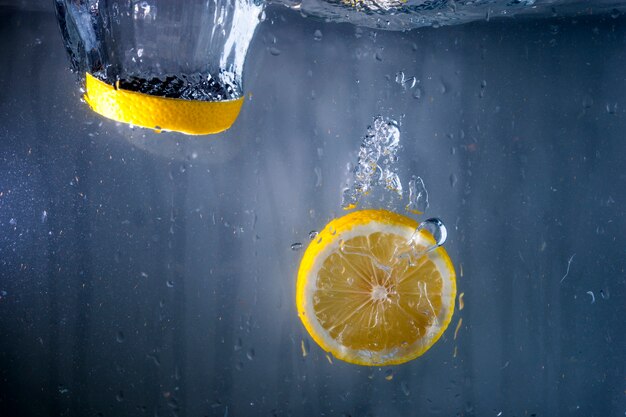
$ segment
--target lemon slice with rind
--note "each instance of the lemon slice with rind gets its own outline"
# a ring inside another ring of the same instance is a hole
[[[221,101],[208,101],[190,100],[162,97],[117,88],[102,81],[87,73],[85,83],[86,91],[83,97],[93,111],[103,116],[116,121],[157,130],[175,131],[191,135],[201,135],[218,133],[228,129],[238,117],[244,98]]]
[[[413,219],[384,210],[365,210],[353,212],[330,222],[309,245],[301,262],[297,280],[296,301],[299,316],[312,338],[324,349],[339,359],[356,364],[374,366],[401,364],[422,355],[441,337],[453,315],[456,291],[456,276],[453,266],[443,246],[427,252],[435,243],[433,236],[426,230],[417,231],[418,223]]]

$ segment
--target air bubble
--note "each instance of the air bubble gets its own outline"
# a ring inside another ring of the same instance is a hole
[[[291,245],[291,250],[296,251],[302,249],[303,245],[303,244],[299,242],[296,242]]]
[[[435,244],[428,247],[427,246],[426,253],[444,244],[447,238],[447,230],[444,224],[440,219],[436,218],[430,218],[420,224],[417,229],[416,234],[424,230],[430,233],[435,240]],[[415,240],[415,234],[414,237]]]
[[[409,182],[409,203],[406,208],[407,210],[412,212],[416,212],[420,214],[424,213],[429,207],[428,194],[423,181],[421,177],[417,176],[412,176],[412,178]]]

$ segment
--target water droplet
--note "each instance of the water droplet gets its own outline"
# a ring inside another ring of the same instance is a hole
[[[318,305],[320,302],[321,301],[319,296],[317,295],[316,294],[313,298],[313,300],[314,306]]]
[[[307,356],[310,350],[310,348],[309,343],[307,339],[302,339],[301,342],[301,346],[302,356],[305,357]]]
[[[451,174],[449,178],[449,180],[451,187],[455,187],[455,186],[458,181],[458,179],[456,175],[455,174]]]
[[[394,374],[393,370],[389,369],[385,371],[385,378],[387,381],[391,381],[393,379],[394,375]]]
[[[584,109],[588,109],[592,107],[594,103],[594,101],[592,97],[588,95],[587,95],[583,98],[582,103],[582,105]]]
[[[616,114],[618,109],[618,103],[612,103],[614,104],[607,103],[606,106],[606,110],[608,114]]]
[[[405,396],[410,396],[410,393],[408,385],[405,381],[402,381],[400,385],[402,391]]]
[[[354,278],[351,276],[349,276],[346,280],[348,284],[348,285],[352,286],[354,283]]]
[[[271,55],[276,56],[280,55],[281,53],[281,52],[278,48],[274,47],[270,47],[269,51]]]
[[[314,238],[317,237],[318,233],[318,232],[314,230],[312,231],[310,231],[308,235],[309,235],[310,240],[316,239]]]
[[[166,283],[167,287],[169,288],[173,288],[174,286],[174,281],[172,280],[168,280]]]
[[[255,351],[252,347],[251,350],[250,348],[246,354],[247,359],[251,361],[254,359],[255,355]]]
[[[41,216],[41,223],[45,223],[47,220],[48,216],[48,212],[45,210],[43,210]]]
[[[444,224],[440,219],[436,218],[430,218],[421,223],[420,224],[417,229],[417,232],[424,230],[430,233],[435,240],[435,244],[427,248],[426,252],[444,244],[447,238],[447,230]]]
[[[234,351],[240,351],[242,348],[243,347],[243,343],[241,338],[237,338],[236,342],[234,346]]]
[[[422,96],[422,89],[419,87],[417,87],[413,93],[413,98],[420,100]]]
[[[483,98],[485,94],[485,91],[487,84],[486,80],[482,80],[480,86],[479,98]]]
[[[118,402],[122,402],[124,399],[124,393],[123,391],[119,391],[116,395],[116,397],[115,397]]]
[[[313,38],[315,41],[321,41],[323,36],[321,30],[317,29],[314,33]]]
[[[335,235],[336,233],[336,229],[332,226],[329,227],[329,233],[330,231],[331,235]]]
[[[302,249],[303,245],[303,244],[299,242],[296,242],[291,245],[291,250],[296,251]]]
[[[122,331],[118,331],[116,337],[116,339],[118,343],[123,343],[125,339],[125,336],[123,332]]]
[[[316,176],[315,188],[316,187],[321,187],[322,185],[322,172],[320,167],[314,167],[314,172]]]

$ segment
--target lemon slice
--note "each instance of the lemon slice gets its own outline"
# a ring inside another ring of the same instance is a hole
[[[86,91],[84,98],[92,110],[107,118],[117,121],[157,130],[175,131],[192,135],[200,135],[218,133],[228,129],[234,122],[238,116],[243,102],[243,97],[234,100],[218,101],[206,101],[188,100],[155,96],[128,90],[118,89],[86,73]]]
[[[404,363],[421,355],[437,341],[446,329],[453,315],[456,291],[456,277],[453,265],[442,246],[427,252],[436,242],[427,230],[416,231],[418,224],[413,219],[384,210],[364,210],[354,212],[330,222],[309,245],[303,256],[297,277],[296,302],[299,316],[312,338],[325,350],[344,361],[361,365],[378,366]]]

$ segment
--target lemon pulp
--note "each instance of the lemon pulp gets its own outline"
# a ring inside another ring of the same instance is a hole
[[[424,254],[426,248],[434,244],[433,236],[424,230],[415,233],[418,225],[413,219],[383,210],[364,210],[351,213],[329,223],[306,250],[298,274],[296,301],[299,316],[312,337],[323,349],[348,362],[364,365],[385,365],[402,363],[421,355],[437,341],[448,325],[453,314],[456,289],[454,268],[445,250],[441,247]]]

